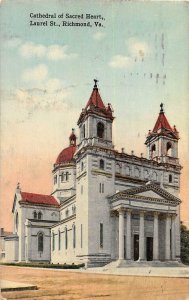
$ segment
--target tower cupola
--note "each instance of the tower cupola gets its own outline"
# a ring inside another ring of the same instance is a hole
[[[163,162],[177,164],[178,162],[178,147],[179,133],[177,130],[175,125],[171,127],[165,115],[164,110],[163,103],[161,103],[160,106],[160,112],[154,127],[153,130],[149,130],[145,143],[147,147],[147,158],[150,159],[155,160],[159,162]]]
[[[72,132],[69,137],[70,145],[71,146],[76,146],[76,138],[75,131],[72,127]]]
[[[92,92],[90,97],[85,107],[82,111],[78,120],[78,124],[80,131],[80,140],[79,147],[89,144],[103,146],[110,148],[112,147],[112,123],[114,119],[113,115],[113,111],[112,107],[110,103],[106,106],[103,101],[99,92],[98,84],[98,80],[94,78],[94,84]]]

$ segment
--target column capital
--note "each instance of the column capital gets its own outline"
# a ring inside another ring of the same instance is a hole
[[[172,214],[171,215],[172,219],[175,219],[177,215],[176,213]]]
[[[141,210],[139,212],[140,216],[144,216],[146,212],[147,211]]]
[[[165,213],[166,217],[167,218],[173,217],[171,216],[174,214],[171,213]]]
[[[127,208],[126,211],[126,213],[130,213],[128,214],[132,213],[132,209],[131,208]]]
[[[119,212],[119,216],[120,215],[125,213],[125,208],[118,208],[117,211]]]
[[[160,214],[160,212],[154,211],[154,216],[158,217]]]

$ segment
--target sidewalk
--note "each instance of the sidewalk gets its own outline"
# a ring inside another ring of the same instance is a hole
[[[28,284],[17,282],[5,280],[0,280],[0,287],[2,292],[15,291],[28,290],[32,290],[37,289],[37,286],[29,284]]]
[[[109,268],[105,266],[104,267],[96,268],[90,268],[85,270],[81,270],[81,272],[89,273],[93,273],[113,275],[132,276],[137,276],[166,277],[185,278],[189,278],[189,267],[142,267],[114,268]]]

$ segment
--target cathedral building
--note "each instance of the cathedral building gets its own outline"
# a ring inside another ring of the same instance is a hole
[[[113,111],[111,104],[105,105],[101,97],[96,80],[90,97],[77,122],[79,130],[79,135],[77,139],[73,129],[69,139],[69,146],[60,152],[53,166],[53,187],[51,195],[46,195],[24,192],[18,184],[16,191],[12,210],[14,222],[14,232],[4,237],[4,248],[2,257],[4,261],[65,263],[84,263],[88,266],[101,266],[115,261],[119,264],[134,262],[163,262],[167,261],[178,262],[180,258],[180,201],[179,196],[181,167],[179,163],[178,152],[178,144],[179,136],[176,127],[171,127],[164,113],[163,104],[160,105],[160,111],[154,127],[148,134],[145,142],[147,151],[147,157],[125,153],[123,147],[121,153],[115,149],[112,140],[112,125],[114,120]]]

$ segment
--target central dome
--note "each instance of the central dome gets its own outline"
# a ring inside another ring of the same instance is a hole
[[[76,150],[76,146],[72,145],[62,150],[58,156],[56,160],[56,163],[54,164],[60,164],[68,162],[71,162],[73,159],[74,154]]]
[[[76,136],[74,132],[74,129],[72,129],[72,133],[71,133],[69,138],[70,146],[62,150],[58,156],[56,160],[55,164],[60,164],[70,162],[73,160],[74,154],[76,150]]]

